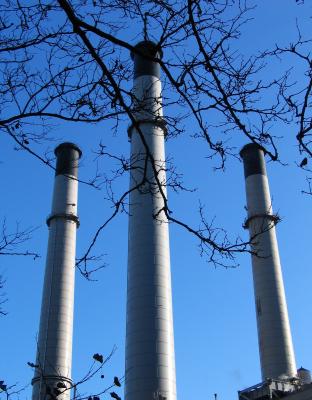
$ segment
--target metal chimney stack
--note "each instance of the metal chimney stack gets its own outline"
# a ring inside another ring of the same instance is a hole
[[[128,131],[131,141],[131,169],[130,188],[134,188],[141,183],[145,175],[145,183],[130,193],[129,224],[128,271],[127,304],[126,361],[125,380],[125,400],[176,400],[176,392],[174,344],[172,308],[170,261],[168,224],[163,211],[164,201],[154,174],[150,154],[154,160],[154,166],[157,172],[158,181],[162,186],[163,195],[166,196],[166,182],[164,141],[166,132],[162,117],[160,65],[147,57],[162,58],[162,52],[150,41],[137,43],[136,48],[141,54],[131,54],[134,61],[134,85],[133,89],[134,103],[134,113],[137,126],[131,125]],[[138,131],[137,125],[142,133],[143,138]]]
[[[70,400],[72,351],[73,315],[75,271],[76,231],[79,224],[77,215],[78,173],[78,161],[81,155],[81,150],[73,143],[62,143],[54,150],[57,158],[52,210],[51,214],[46,221],[49,228],[49,236],[41,313],[37,352],[35,375],[32,381],[33,389],[32,400],[38,400],[50,399]]]
[[[284,288],[275,228],[276,218],[273,213],[268,181],[263,151],[259,145],[251,143],[244,146],[240,153],[244,164],[248,217],[245,225],[249,230],[252,244],[251,248],[258,255],[252,255],[252,261],[255,299],[260,357],[261,362],[262,378],[285,379],[297,376],[296,368]]]

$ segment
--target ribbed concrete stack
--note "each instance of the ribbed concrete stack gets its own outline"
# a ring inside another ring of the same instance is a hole
[[[129,128],[129,135],[131,139],[131,157],[132,163],[130,188],[134,188],[146,178],[143,185],[131,192],[129,212],[129,234],[126,347],[125,396],[126,400],[153,400],[158,399],[175,400],[176,396],[174,345],[172,311],[170,260],[168,226],[165,215],[162,211],[166,194],[165,152],[164,147],[165,129],[162,118],[160,71],[159,64],[150,58],[163,56],[152,42],[146,41],[138,44],[136,48],[139,53],[132,54],[134,61],[134,113],[137,124]]]
[[[53,399],[56,394],[58,400],[66,400],[70,399],[71,375],[73,318],[76,244],[76,230],[79,223],[77,215],[78,173],[78,161],[81,155],[80,149],[72,143],[63,143],[54,150],[57,158],[52,210],[47,222],[49,229],[49,237],[41,312],[35,376],[32,382],[33,386],[33,400]]]
[[[263,150],[256,144],[249,144],[244,146],[240,153],[244,163],[246,191],[248,214],[247,224],[252,242],[252,250],[257,254],[252,256],[253,275],[260,357],[261,361],[262,378],[273,378],[277,379],[293,377],[297,376],[295,361],[284,288],[275,228],[276,219],[273,213]]]

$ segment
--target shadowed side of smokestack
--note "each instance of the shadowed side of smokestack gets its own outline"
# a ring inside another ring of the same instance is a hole
[[[267,378],[283,379],[297,376],[294,353],[289,322],[286,300],[275,228],[276,218],[273,213],[263,150],[259,145],[251,143],[244,146],[240,153],[244,164],[248,217],[246,223],[250,233],[252,248],[256,255],[252,255],[253,279],[257,321],[259,347],[262,376],[263,380]]]
[[[78,161],[81,155],[81,151],[74,143],[62,143],[54,150],[57,158],[52,207],[52,211],[46,222],[49,228],[49,235],[43,293],[37,350],[37,354],[35,375],[32,381],[33,389],[32,400],[52,399],[65,400],[70,400],[72,350],[73,316],[75,272],[76,232],[79,221],[77,216],[78,174]]]
[[[130,193],[129,219],[127,303],[126,362],[125,379],[125,400],[176,400],[176,392],[174,342],[172,312],[171,280],[168,224],[163,210],[166,193],[165,152],[164,146],[165,128],[162,118],[162,107],[160,73],[159,64],[149,58],[162,56],[161,52],[152,42],[146,41],[138,44],[136,48],[141,54],[131,54],[134,61],[133,113],[137,124],[131,125],[128,131],[131,141],[131,167],[130,188],[138,188]]]

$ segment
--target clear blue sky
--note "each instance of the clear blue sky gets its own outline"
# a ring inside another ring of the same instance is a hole
[[[238,258],[239,267],[235,269],[214,268],[200,256],[196,240],[179,228],[171,225],[170,232],[178,400],[201,399],[213,399],[213,394],[217,392],[220,400],[233,400],[237,398],[237,391],[261,381],[260,374],[250,259],[247,254]],[[22,227],[38,227],[27,245],[28,249],[37,251],[43,256],[34,262],[31,258],[0,258],[0,271],[6,279],[5,291],[9,300],[5,305],[8,315],[0,318],[0,341],[1,345],[0,378],[8,384],[18,383],[18,388],[29,384],[33,373],[26,363],[35,359],[36,345],[48,231],[44,221],[50,211],[54,173],[26,153],[14,151],[14,144],[2,135],[0,149],[0,171],[1,177],[0,218],[6,217],[9,227],[20,221]],[[105,379],[96,378],[79,391],[88,393],[110,384],[114,375],[123,376],[124,364],[127,246],[127,214],[117,217],[99,239],[97,253],[105,253],[106,268],[98,273],[96,282],[88,282],[77,273],[76,284],[73,362],[73,379],[79,380],[92,362],[92,355],[97,352],[106,356],[116,344],[117,351],[105,370]],[[310,310],[312,297],[311,246],[311,197],[300,194],[305,187],[305,173],[296,167],[295,161],[300,162],[294,138],[295,127],[278,125],[274,127],[274,134],[284,137],[280,144],[281,158],[288,166],[270,163],[268,169],[273,206],[283,219],[277,230],[297,365],[312,368],[312,353],[310,335],[312,328]],[[167,154],[173,157],[178,167],[184,172],[186,185],[198,188],[196,192],[178,196],[169,192],[173,210],[195,225],[199,198],[205,205],[208,216],[216,218],[216,224],[228,230],[234,237],[238,234],[247,239],[247,234],[242,228],[245,212],[245,196],[242,164],[236,159],[229,159],[225,172],[213,172],[213,162],[207,159],[204,146],[190,137],[193,127],[186,125],[186,134],[167,143]],[[293,0],[262,0],[252,15],[256,18],[245,28],[240,45],[247,53],[262,50],[276,42],[289,43],[295,35],[296,17],[307,28],[312,10],[310,2],[301,7]],[[61,124],[55,129],[56,143],[48,143],[51,151],[60,141],[74,141],[84,150],[80,173],[81,178],[88,178],[95,167],[93,151],[101,140],[113,151],[130,152],[126,131],[127,123],[121,125],[117,136],[111,136],[111,124],[107,122],[92,127],[81,124]],[[103,193],[80,184],[78,205],[81,226],[78,232],[77,255],[82,254],[97,226],[111,211]],[[19,395],[21,399],[31,399],[31,386]],[[100,169],[107,172],[113,165],[105,160],[100,163]],[[238,150],[246,141],[238,137],[232,141]],[[119,188],[126,187],[129,180],[125,177]],[[275,64],[272,74],[284,66]]]

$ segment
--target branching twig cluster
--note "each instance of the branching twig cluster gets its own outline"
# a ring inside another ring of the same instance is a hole
[[[38,253],[28,250],[24,250],[25,245],[29,240],[34,232],[35,228],[21,229],[18,223],[17,223],[14,231],[8,231],[6,219],[4,219],[2,223],[0,234],[0,256],[22,256],[31,257],[35,260],[40,257]],[[0,315],[4,315],[7,313],[3,308],[4,303],[7,301],[5,293],[3,291],[5,285],[5,281],[4,277],[0,274]]]
[[[43,0],[32,4],[14,0],[5,0],[0,7],[0,131],[11,138],[20,148],[34,156],[41,162],[51,166],[51,158],[36,152],[35,145],[48,139],[51,134],[51,120],[92,123],[114,121],[114,131],[118,130],[121,122],[129,121],[140,136],[145,150],[146,164],[152,167],[153,179],[143,172],[140,181],[128,190],[116,191],[116,182],[135,165],[125,154],[111,154],[101,143],[97,155],[114,160],[118,166],[110,175],[101,171],[85,183],[98,189],[106,189],[106,197],[112,203],[112,213],[98,228],[85,252],[77,261],[77,265],[88,279],[93,268],[88,268],[90,261],[100,261],[91,253],[101,233],[116,215],[127,210],[129,194],[135,190],[157,189],[163,199],[164,205],[162,210],[168,222],[177,224],[197,238],[212,262],[222,263],[223,257],[232,259],[236,252],[246,251],[247,244],[239,239],[230,241],[226,232],[207,222],[199,211],[200,227],[189,226],[184,217],[177,216],[169,204],[166,193],[168,187],[177,192],[185,190],[182,173],[171,164],[166,166],[167,180],[163,183],[159,178],[162,167],[158,165],[145,140],[135,115],[145,106],[131,92],[132,65],[128,52],[143,55],[133,45],[139,38],[152,41],[165,52],[163,59],[155,55],[145,56],[160,64],[164,84],[162,102],[165,109],[168,139],[185,133],[185,122],[191,122],[194,129],[191,133],[194,139],[204,140],[207,151],[207,157],[216,160],[216,168],[224,169],[227,157],[238,154],[230,139],[239,134],[247,140],[261,145],[270,160],[279,160],[276,138],[271,129],[273,121],[289,122],[294,117],[300,127],[297,137],[301,151],[311,157],[309,136],[311,121],[309,113],[311,85],[311,59],[301,48],[310,44],[301,38],[289,49],[277,49],[257,56],[245,56],[237,50],[242,30],[250,21],[253,9],[247,0],[188,0],[185,4],[175,0],[166,1],[56,0]],[[268,57],[279,56],[288,50],[307,64],[308,86],[289,96],[293,87],[287,73],[280,78],[263,79]],[[134,36],[129,38],[129,28]]]

